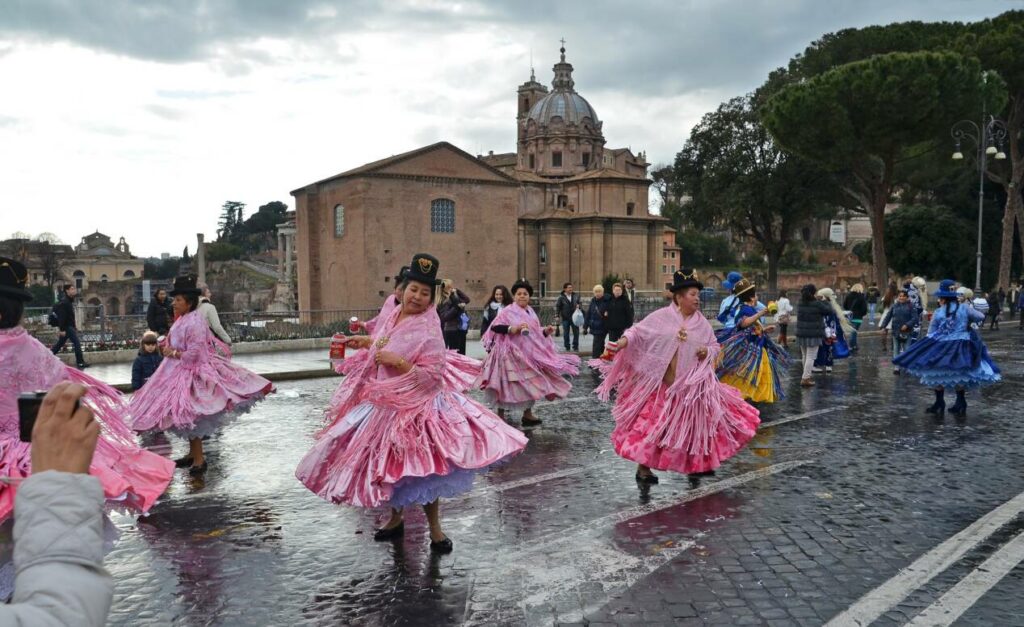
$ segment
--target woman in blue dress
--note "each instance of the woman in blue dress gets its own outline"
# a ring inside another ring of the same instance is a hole
[[[844,359],[850,356],[850,349],[847,339],[854,330],[836,299],[834,291],[830,288],[823,288],[816,293],[818,299],[828,304],[832,311],[825,319],[825,334],[814,362],[814,372],[831,372],[836,359]]]
[[[744,278],[735,285],[735,294],[741,304],[736,315],[736,323],[727,334],[715,333],[722,347],[716,369],[716,373],[721,381],[739,390],[747,401],[773,403],[783,397],[783,379],[789,360],[789,355],[784,349],[770,339],[769,334],[772,328],[763,325],[760,318],[773,313],[771,308],[757,309],[757,297],[754,284]]]
[[[945,410],[944,390],[948,387],[955,387],[958,398],[949,412],[957,416],[966,415],[967,404],[965,393],[967,388],[978,387],[994,383],[1001,379],[999,368],[994,362],[979,335],[971,333],[971,324],[983,321],[985,316],[975,309],[959,302],[955,281],[946,279],[940,282],[940,288],[933,294],[938,298],[939,306],[933,314],[927,336],[919,340],[893,361],[906,371],[920,378],[922,384],[934,387],[936,402],[925,411],[935,414],[942,414]]]

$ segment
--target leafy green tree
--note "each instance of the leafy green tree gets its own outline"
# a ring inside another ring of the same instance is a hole
[[[684,208],[684,218],[690,225],[702,229],[727,229],[734,234],[755,240],[767,259],[767,280],[769,289],[776,289],[780,262],[798,229],[813,219],[832,216],[835,207],[836,187],[833,177],[815,163],[783,151],[764,128],[755,107],[755,95],[734,98],[703,117],[675,159],[674,184],[677,195],[689,195],[693,200]]]
[[[238,245],[226,242],[211,242],[206,245],[206,257],[209,262],[241,259],[244,251],[242,247]]]
[[[243,223],[243,215],[245,203],[234,201],[226,201],[221,208],[221,216],[218,223],[218,241],[228,241],[238,232]]]
[[[728,266],[736,264],[736,256],[730,241],[727,237],[705,233],[694,228],[677,232],[677,242],[681,249],[681,264],[699,269],[714,266]]]
[[[956,48],[965,55],[977,58],[984,69],[996,71],[1006,85],[1006,104],[1002,111],[1007,127],[1006,161],[989,160],[987,177],[1007,190],[1003,214],[997,285],[1004,286],[1009,285],[1013,255],[1013,235],[1016,222],[1021,249],[1024,251],[1024,162],[1024,11],[1011,11],[994,18],[970,25],[967,33],[958,40]]]
[[[890,265],[899,274],[919,273],[926,269],[929,276],[937,278],[972,276],[971,270],[974,260],[974,252],[969,239],[957,236],[972,233],[972,225],[947,207],[911,205],[899,208],[885,216],[885,233],[890,246]]]
[[[900,181],[896,174],[899,162],[947,144],[949,123],[981,109],[983,100],[998,101],[1001,87],[996,80],[984,81],[980,62],[952,52],[892,52],[837,66],[802,82],[789,84],[767,98],[763,113],[764,124],[783,147],[818,163],[841,177],[843,190],[870,219],[874,241],[873,245],[874,277],[880,286],[888,280],[888,258],[884,229],[884,211]]]

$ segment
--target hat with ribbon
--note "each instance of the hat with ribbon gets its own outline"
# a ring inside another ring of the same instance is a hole
[[[945,298],[956,299],[960,296],[956,289],[957,281],[950,279],[945,279],[940,281],[938,289],[932,295],[938,298]]]
[[[696,270],[692,268],[681,268],[673,274],[673,282],[669,290],[674,293],[687,288],[695,287],[699,290],[703,290],[703,285],[698,279]]]
[[[4,296],[25,302],[32,301],[32,295],[27,288],[28,275],[26,267],[21,263],[10,258],[0,257],[0,296]]]
[[[179,295],[185,296],[189,295],[198,297],[202,292],[197,286],[198,277],[191,274],[189,275],[179,276],[175,278],[172,291],[168,294],[173,297]]]
[[[437,278],[437,274],[439,267],[439,262],[435,256],[424,253],[415,254],[409,267],[404,273],[404,279],[414,281],[432,286],[437,286],[440,282]]]

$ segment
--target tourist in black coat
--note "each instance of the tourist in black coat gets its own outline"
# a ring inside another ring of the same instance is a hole
[[[166,290],[160,287],[149,304],[147,311],[147,328],[159,336],[166,335],[169,331],[173,318],[173,313],[170,299],[167,296]]]
[[[611,298],[608,302],[605,325],[607,332],[607,340],[617,342],[621,337],[625,330],[632,326],[634,319],[634,311],[632,303],[626,294],[623,285],[617,283],[613,285]]]

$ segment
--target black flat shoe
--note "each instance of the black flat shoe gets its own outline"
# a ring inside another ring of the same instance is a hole
[[[638,473],[635,476],[635,478],[638,483],[650,485],[657,484],[659,483],[659,479],[656,475],[652,474],[642,475]]]
[[[542,424],[543,421],[540,419],[535,419],[537,418],[531,420],[524,417],[521,420],[521,424],[524,426],[534,426]]]
[[[193,458],[190,456],[186,456],[178,459],[174,460],[175,466],[178,468],[182,468],[191,467],[193,463]]]
[[[201,476],[207,471],[208,467],[208,462],[204,461],[202,465],[196,466],[191,466],[189,469],[189,475],[195,477]]]
[[[715,476],[715,470],[708,470],[708,471],[693,473],[688,473],[688,476],[699,477],[711,476]]]
[[[430,542],[430,551],[441,554],[447,554],[453,552],[453,542],[447,537],[442,540],[437,542],[433,541]]]
[[[398,538],[404,535],[404,520],[394,527],[390,528],[380,528],[375,530],[373,537],[374,541],[386,541]]]
[[[83,370],[87,368],[91,367],[91,364],[85,363],[81,363],[83,364],[78,364],[77,367],[79,370]]]

